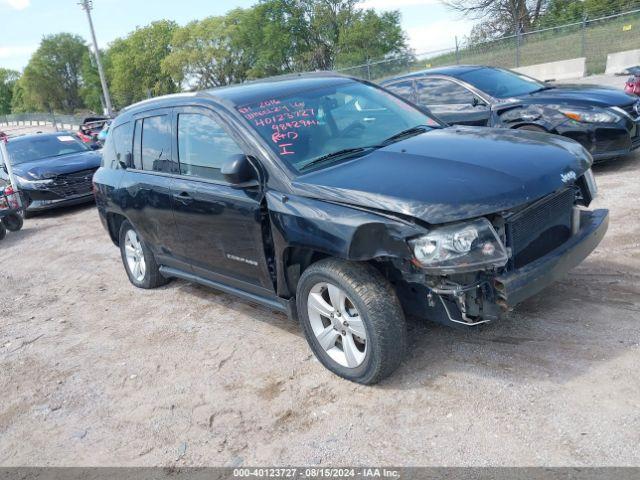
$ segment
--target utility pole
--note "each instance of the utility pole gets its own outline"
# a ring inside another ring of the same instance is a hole
[[[107,113],[109,117],[113,117],[113,110],[109,92],[100,57],[100,54],[90,11],[93,7],[93,3],[92,0],[82,0],[78,3],[86,13],[92,37],[94,49],[94,53],[97,65],[103,93],[104,100],[106,105]]]

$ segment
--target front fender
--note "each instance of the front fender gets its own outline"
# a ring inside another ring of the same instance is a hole
[[[300,196],[286,195],[275,192],[267,192],[266,197],[271,226],[278,279],[284,279],[285,263],[285,251],[292,247],[310,250],[324,255],[348,260],[363,261],[379,258],[410,258],[411,253],[405,239],[426,232],[424,228],[411,222],[362,209]]]

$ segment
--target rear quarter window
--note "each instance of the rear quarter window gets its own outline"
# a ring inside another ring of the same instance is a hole
[[[133,122],[126,122],[114,128],[108,136],[103,151],[103,165],[105,168],[118,169],[120,161],[125,161],[127,154],[132,154],[133,130]]]

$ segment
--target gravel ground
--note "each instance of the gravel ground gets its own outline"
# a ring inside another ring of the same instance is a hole
[[[640,224],[640,154],[608,164],[595,170],[601,194],[593,206],[611,208],[611,227],[601,246],[564,280],[521,305],[506,321],[470,330],[457,330],[430,324],[411,324],[411,353],[393,377],[374,387],[357,386],[332,375],[313,358],[297,326],[280,314],[180,280],[154,291],[136,290],[126,279],[117,248],[111,244],[92,206],[48,213],[26,221],[23,231],[9,234],[0,245],[0,465],[114,466],[295,464],[300,465],[452,465],[533,466],[640,465]]]

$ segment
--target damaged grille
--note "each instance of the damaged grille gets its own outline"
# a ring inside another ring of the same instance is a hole
[[[53,178],[53,183],[46,185],[46,190],[51,192],[62,198],[91,193],[92,189],[92,178],[96,170],[97,169],[88,169],[90,170],[85,170],[57,176]]]
[[[571,235],[572,225],[572,215],[576,192],[574,188],[568,188],[559,193],[548,196],[518,212],[506,218],[506,229],[507,243],[512,249],[511,267],[519,268],[545,255],[569,239]]]

